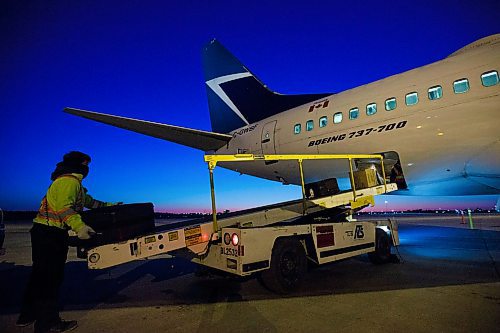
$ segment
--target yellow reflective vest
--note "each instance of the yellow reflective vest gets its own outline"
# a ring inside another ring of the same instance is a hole
[[[56,227],[63,229],[71,228],[73,231],[77,232],[85,225],[79,213],[85,208],[96,208],[115,205],[112,203],[99,201],[94,199],[87,193],[87,189],[82,186],[81,182],[84,177],[80,174],[72,173],[59,176],[51,185],[42,201],[37,215],[33,222]]]

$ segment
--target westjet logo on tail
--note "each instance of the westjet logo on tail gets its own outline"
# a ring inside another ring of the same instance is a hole
[[[225,104],[241,119],[249,126],[249,122],[243,115],[240,111],[234,104],[229,97],[224,91],[221,86],[224,83],[236,80],[247,77],[252,76],[252,74],[248,72],[244,72],[242,73],[232,74],[219,77],[213,79],[205,82],[214,93],[218,95]]]

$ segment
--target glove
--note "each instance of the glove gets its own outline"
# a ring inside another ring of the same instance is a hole
[[[90,226],[86,225],[85,225],[78,231],[77,236],[78,238],[83,240],[87,240],[91,238],[92,236],[96,234],[96,233]]]

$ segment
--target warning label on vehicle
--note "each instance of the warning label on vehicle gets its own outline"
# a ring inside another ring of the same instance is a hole
[[[193,227],[184,229],[186,246],[196,245],[197,244],[202,243],[202,239],[201,228],[200,226],[195,226],[197,227]]]
[[[174,241],[178,240],[178,231],[174,231],[176,232],[172,232],[168,233],[169,242],[170,241]]]
[[[148,236],[150,237],[146,237],[144,240],[145,244],[156,242],[156,237],[154,236]]]

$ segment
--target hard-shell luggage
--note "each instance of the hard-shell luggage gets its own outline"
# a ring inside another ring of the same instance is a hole
[[[85,211],[81,213],[82,220],[96,231],[102,240],[107,243],[112,242],[123,241],[150,231],[154,230],[154,209],[152,203],[138,203],[134,204],[129,204],[112,206],[99,208]]]
[[[76,237],[71,237],[69,245],[77,247],[77,255],[81,258],[86,258],[86,249],[91,248],[105,244],[114,243],[123,241],[146,234],[154,230],[154,209],[152,203],[138,203],[134,204],[129,204],[104,207],[85,211],[80,214],[84,222],[98,233],[88,240],[81,240]]]
[[[331,178],[312,183],[305,184],[306,197],[311,199],[316,198],[334,195],[340,192],[338,185],[337,178]]]

